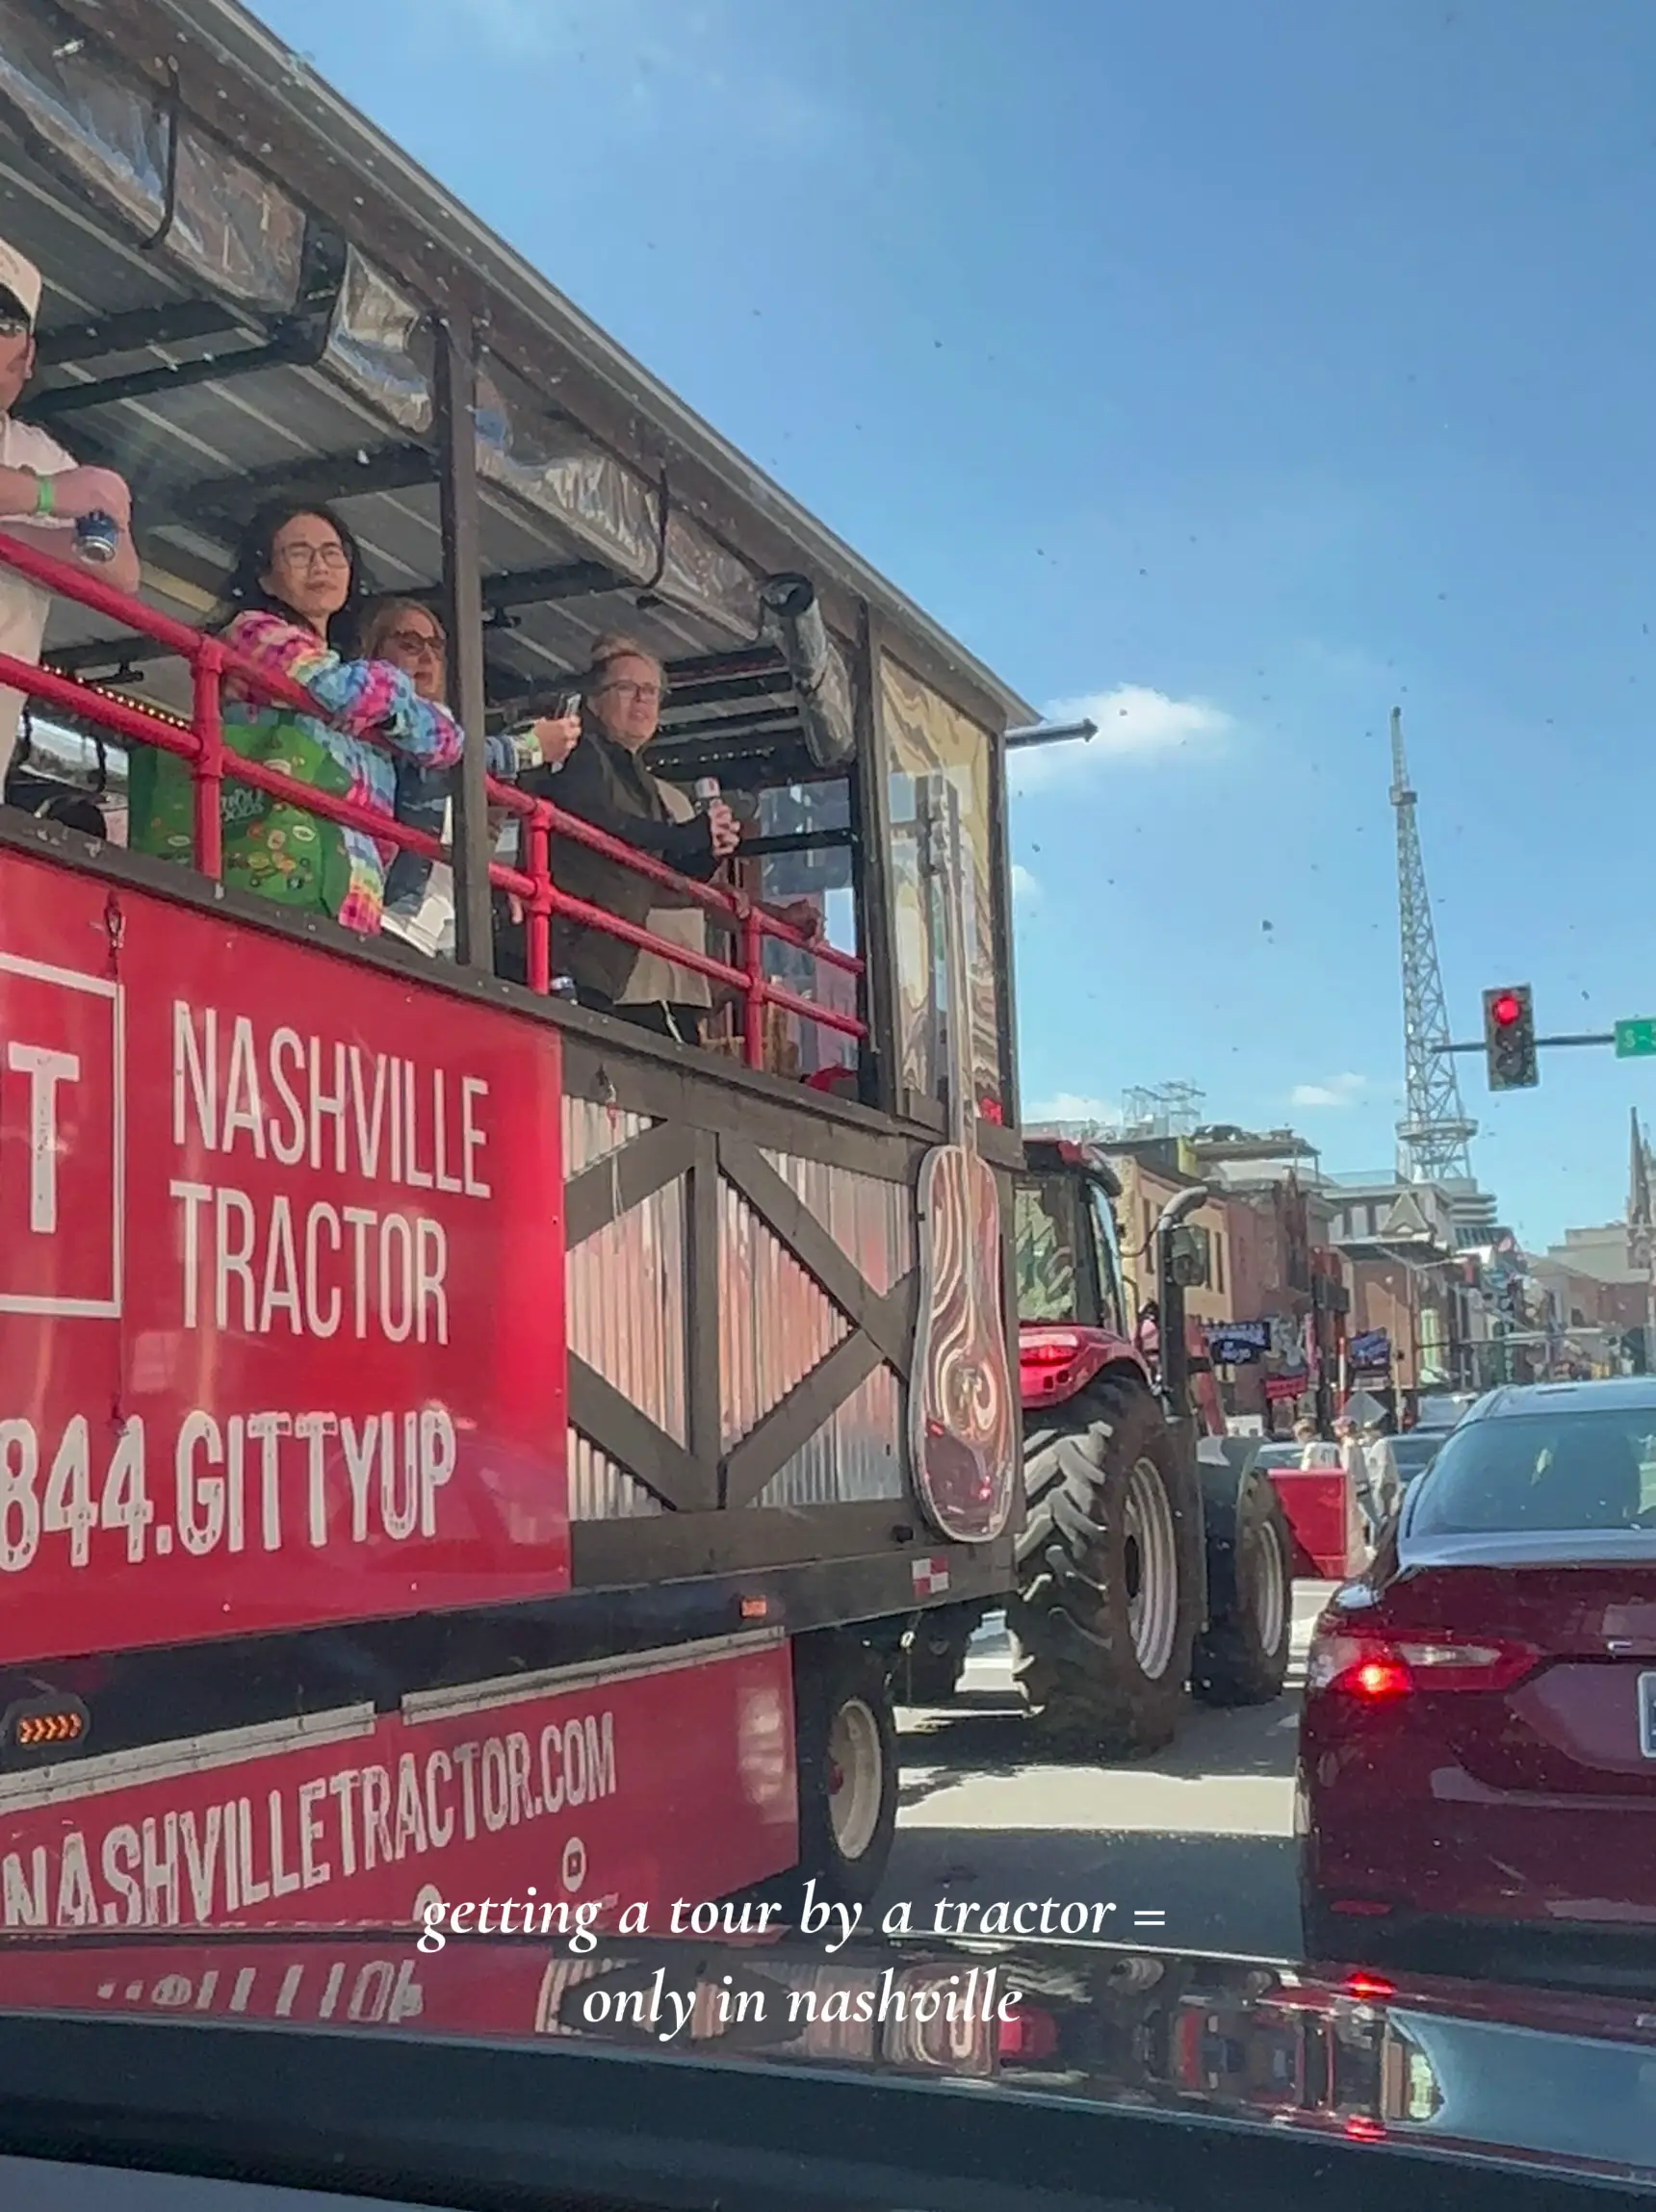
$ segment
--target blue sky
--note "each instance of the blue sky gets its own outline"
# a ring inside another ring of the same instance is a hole
[[[1388,1161],[1403,1065],[1385,718],[1403,706],[1453,1021],[1474,1035],[1485,985],[1530,980],[1543,1032],[1656,1012],[1651,910],[1656,297],[1648,268],[1656,197],[1656,10],[1637,0],[260,0],[265,19],[635,354],[1009,679],[1040,703],[1102,702],[1103,738],[1028,770],[1015,808],[1023,1094],[1034,1108],[1180,1077],[1203,1086],[1210,1119],[1303,1126],[1336,1170]],[[1656,1068],[1578,1051],[1549,1056],[1540,1092],[1489,1100],[1478,1061],[1462,1062],[1479,1173],[1532,1246],[1620,1211],[1629,1104],[1656,1113]]]

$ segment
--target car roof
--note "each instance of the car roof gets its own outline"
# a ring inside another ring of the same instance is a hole
[[[1617,1410],[1648,1411],[1656,1415],[1656,1376],[1634,1376],[1589,1380],[1502,1386],[1481,1398],[1462,1419],[1467,1422],[1557,1411],[1587,1413]]]

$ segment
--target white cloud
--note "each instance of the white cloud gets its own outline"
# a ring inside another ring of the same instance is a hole
[[[1121,1112],[1119,1102],[1093,1096],[1062,1093],[1048,1099],[1025,1104],[1021,1111],[1024,1126],[1051,1123],[1112,1123],[1119,1120]]]
[[[1200,699],[1180,699],[1150,686],[1124,683],[1111,690],[1052,702],[1046,710],[1048,720],[1057,723],[1090,720],[1098,726],[1093,739],[1013,751],[1009,758],[1009,779],[1015,795],[1045,788],[1099,771],[1103,764],[1126,758],[1151,759],[1200,741],[1215,742],[1234,727],[1233,718],[1222,708]]]
[[[1360,1074],[1346,1072],[1332,1076],[1320,1083],[1303,1083],[1295,1086],[1290,1094],[1290,1103],[1296,1107],[1312,1108],[1345,1108],[1356,1104],[1367,1087],[1367,1078]]]
[[[1013,862],[1010,872],[1012,892],[1015,906],[1027,909],[1039,904],[1044,894],[1042,883],[1034,873],[1022,863]]]

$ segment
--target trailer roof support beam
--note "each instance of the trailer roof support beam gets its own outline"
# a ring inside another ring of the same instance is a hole
[[[285,461],[243,474],[201,479],[180,491],[171,503],[177,517],[210,521],[245,517],[269,499],[280,496],[329,502],[376,493],[407,490],[436,481],[437,459],[427,447],[410,442],[393,442],[378,447],[326,454],[311,460]]]
[[[476,341],[469,318],[446,318],[436,322],[435,407],[444,571],[443,595],[450,642],[451,704],[467,736],[458,781],[459,802],[453,849],[457,958],[462,965],[493,971],[493,956],[488,820],[484,739],[487,705],[483,649],[480,512],[474,424],[476,390]]]
[[[203,299],[190,299],[59,324],[37,334],[37,358],[40,367],[93,360],[246,331],[248,319],[219,302]]]

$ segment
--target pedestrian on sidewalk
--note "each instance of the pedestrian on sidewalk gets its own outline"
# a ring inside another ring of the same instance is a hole
[[[1345,1415],[1335,1422],[1335,1437],[1341,1470],[1351,1479],[1354,1493],[1362,1516],[1367,1539],[1372,1549],[1378,1533],[1380,1518],[1373,1493],[1371,1473],[1368,1458],[1355,1422]]]
[[[1400,1498],[1402,1486],[1395,1454],[1388,1435],[1379,1422],[1370,1422],[1361,1431],[1361,1442],[1368,1472],[1369,1494],[1381,1528],[1388,1523]]]
[[[1294,1441],[1301,1446],[1300,1470],[1305,1471],[1329,1467],[1333,1455],[1333,1448],[1320,1436],[1316,1422],[1308,1417],[1303,1417],[1295,1423]]]

